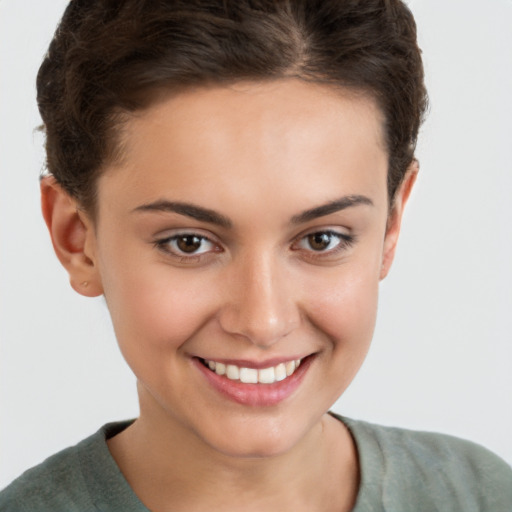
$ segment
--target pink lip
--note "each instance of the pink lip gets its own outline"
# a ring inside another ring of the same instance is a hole
[[[211,386],[226,397],[240,404],[252,406],[271,406],[276,405],[286,399],[298,388],[304,377],[314,358],[312,355],[303,360],[300,366],[292,375],[281,381],[270,384],[245,384],[235,380],[231,380],[224,376],[219,376],[214,372],[205,367],[201,360],[194,358],[192,360],[197,368],[205,377]],[[243,367],[246,363],[242,364],[238,363],[227,363]],[[254,363],[250,366],[245,367],[255,368]],[[268,366],[262,366],[263,368],[275,365],[271,364]]]

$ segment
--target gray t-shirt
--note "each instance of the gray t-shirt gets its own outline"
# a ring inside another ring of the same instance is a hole
[[[356,443],[360,461],[361,481],[354,512],[512,512],[512,469],[498,457],[482,447],[450,436],[380,426],[333,415],[342,421],[350,430]],[[110,423],[75,446],[64,450],[49,458],[41,464],[27,471],[0,493],[0,512],[148,512],[129,486],[109,452],[106,440],[126,428],[131,422]]]

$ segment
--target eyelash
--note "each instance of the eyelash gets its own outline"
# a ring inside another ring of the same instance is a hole
[[[298,242],[293,244],[292,249],[295,250],[301,250],[301,247],[294,249],[298,245],[309,240],[313,237],[325,236],[330,237],[329,246],[333,238],[337,238],[338,241],[334,247],[326,250],[316,250],[310,246],[310,249],[306,249],[309,259],[318,260],[331,258],[336,256],[341,252],[351,247],[356,241],[355,236],[328,229],[328,230],[313,231],[299,238]]]
[[[224,252],[220,245],[206,236],[198,233],[190,232],[183,232],[171,236],[156,240],[154,244],[156,248],[177,259],[182,263],[197,263],[214,253],[219,253]],[[352,246],[356,241],[356,236],[329,230],[313,231],[299,237],[297,241],[292,244],[292,251],[306,250],[308,259],[317,260],[326,259],[334,256]],[[316,250],[310,246],[309,249],[299,246],[304,242],[311,241],[311,237],[318,237],[325,236],[330,237],[329,246],[333,238],[337,238],[338,242],[334,247],[327,250]],[[205,243],[211,244],[212,248],[196,252],[186,253],[176,245],[180,242],[180,239],[184,241],[187,239],[197,239],[196,241],[202,245]]]
[[[178,259],[182,263],[196,263],[213,252],[218,253],[223,252],[219,245],[205,236],[194,232],[184,232],[160,239],[155,241],[154,245],[160,250],[173,257]],[[177,245],[180,240],[191,239],[196,239],[202,245],[206,242],[212,245],[212,249],[199,252],[195,252],[187,253],[183,251]]]

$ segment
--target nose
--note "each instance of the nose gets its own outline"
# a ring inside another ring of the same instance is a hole
[[[286,271],[271,256],[248,257],[238,264],[236,270],[230,273],[225,282],[225,290],[228,298],[225,302],[219,314],[220,324],[223,330],[233,335],[241,336],[261,348],[269,348],[283,338],[287,336],[299,326],[301,319],[299,300],[293,290],[293,283]]]

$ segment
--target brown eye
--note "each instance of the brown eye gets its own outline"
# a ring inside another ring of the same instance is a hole
[[[299,249],[310,253],[310,257],[314,255],[317,257],[333,257],[351,246],[355,241],[355,236],[351,234],[339,232],[332,230],[320,231],[312,232],[304,236],[293,245],[294,250]]]
[[[317,233],[313,233],[307,236],[307,241],[310,248],[315,251],[323,251],[329,248],[333,240],[333,236],[332,233],[324,232],[319,232]],[[339,237],[336,237],[336,238],[338,242]]]
[[[172,255],[179,256],[180,258],[195,257],[207,253],[220,251],[216,244],[206,237],[192,233],[184,233],[162,239],[156,241],[155,245],[160,249]]]
[[[179,250],[184,253],[188,253],[188,254],[197,252],[201,247],[204,239],[195,235],[183,235],[176,238],[176,245]]]

